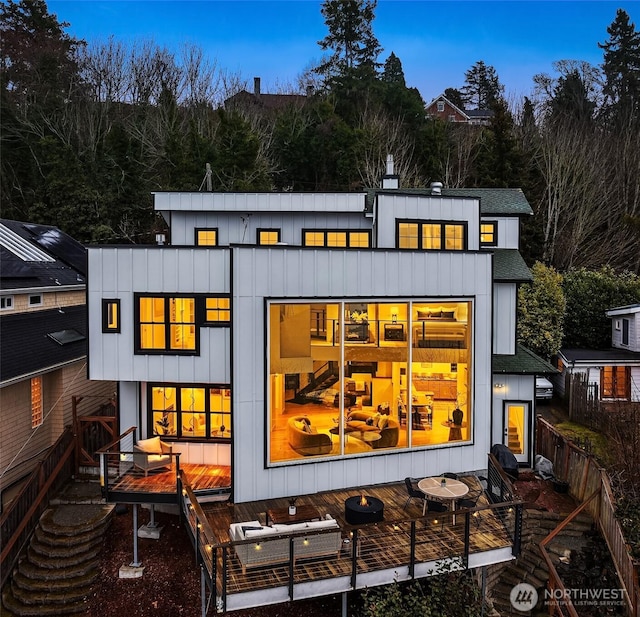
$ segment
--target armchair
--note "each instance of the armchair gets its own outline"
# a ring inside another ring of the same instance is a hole
[[[154,437],[149,439],[139,440],[133,447],[133,462],[135,466],[144,471],[146,477],[149,471],[159,468],[167,467],[171,467],[172,463],[172,445],[161,441],[159,437]]]

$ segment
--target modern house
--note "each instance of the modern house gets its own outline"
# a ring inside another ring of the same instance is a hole
[[[598,400],[609,402],[619,401],[640,402],[640,303],[611,309],[606,312],[607,317],[611,318],[611,348],[604,350],[562,348],[557,355],[557,367],[560,373],[554,380],[556,391],[562,395],[566,390],[567,378],[578,373],[585,375],[588,384],[598,391]]]
[[[448,122],[461,123],[473,125],[481,125],[485,126],[489,124],[493,115],[493,111],[484,109],[466,110],[457,106],[447,99],[444,95],[440,95],[431,101],[425,108],[427,117],[436,118]]]
[[[11,487],[31,472],[42,453],[55,443],[65,427],[72,424],[72,397],[93,397],[104,402],[114,395],[114,383],[89,381],[86,372],[87,339],[85,294],[86,282],[86,252],[82,245],[54,227],[0,219],[0,487],[4,504]]]
[[[232,500],[237,503],[401,480],[410,475],[484,469],[491,444],[506,443],[524,465],[532,461],[536,374],[554,371],[551,366],[515,344],[517,286],[532,277],[518,250],[520,218],[533,214],[523,192],[517,189],[443,189],[439,183],[424,191],[400,191],[390,156],[381,189],[365,193],[154,193],[154,206],[170,226],[171,244],[155,246],[106,246],[88,248],[89,378],[117,381],[121,428],[135,427],[129,442],[158,435],[180,455],[180,463],[230,467]]]

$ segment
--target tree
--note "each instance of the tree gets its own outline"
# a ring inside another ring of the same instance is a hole
[[[372,28],[377,0],[324,0],[321,11],[330,34],[318,42],[322,50],[332,50],[332,55],[318,68],[318,72],[329,76],[334,75],[345,75],[354,69],[367,68],[373,74],[377,67],[376,59],[382,50]]]
[[[444,96],[453,104],[457,107],[462,110],[465,108],[465,102],[463,93],[459,89],[451,88],[447,88],[444,92]]]
[[[624,306],[640,302],[640,277],[630,272],[617,273],[610,267],[604,267],[598,270],[589,270],[582,268],[569,270],[563,277],[563,287],[566,303],[565,331],[563,345],[564,347],[595,349],[608,349],[611,344],[611,322],[604,312],[619,306]]]
[[[588,88],[578,71],[574,69],[568,75],[559,77],[553,97],[550,102],[549,115],[549,120],[553,125],[566,120],[585,125],[592,121],[596,105],[595,101],[589,99]]]
[[[518,291],[518,319],[517,338],[520,343],[541,357],[548,359],[559,351],[562,343],[566,303],[562,286],[562,275],[553,268],[536,261],[532,269],[533,279],[532,283],[522,285]]]
[[[392,52],[385,62],[383,71],[380,80],[382,84],[382,102],[387,111],[391,116],[401,118],[414,131],[424,118],[424,101],[416,88],[407,88],[401,60]]]
[[[610,117],[619,124],[624,125],[633,117],[637,122],[640,111],[640,34],[635,29],[635,24],[630,22],[628,14],[622,9],[618,9],[615,19],[607,29],[610,38],[604,43],[598,43],[599,47],[604,50],[604,57],[603,70],[606,80],[603,90],[606,100],[605,111]]]
[[[494,102],[501,97],[505,87],[500,83],[495,67],[487,66],[482,60],[475,63],[469,70],[465,72],[465,85],[462,89],[463,97],[466,105],[474,105],[478,109],[490,109]]]

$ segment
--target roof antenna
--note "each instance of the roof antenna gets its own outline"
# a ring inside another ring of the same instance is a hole
[[[212,172],[210,163],[206,163],[206,169],[205,176],[199,188],[199,191],[202,191],[202,187],[206,184],[206,191],[212,192]]]

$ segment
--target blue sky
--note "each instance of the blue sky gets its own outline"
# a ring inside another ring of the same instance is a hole
[[[553,61],[566,59],[584,60],[597,65],[602,63],[602,52],[596,43],[608,40],[607,27],[614,21],[617,8],[623,8],[640,30],[640,1],[529,1],[379,0],[373,27],[382,47],[381,62],[393,51],[401,60],[408,85],[417,88],[427,102],[449,87],[462,87],[465,73],[479,59],[494,67],[508,95],[529,95],[533,87],[532,77],[539,72],[553,74]],[[322,56],[317,42],[328,33],[320,10],[321,2],[314,0],[49,0],[49,11],[71,24],[67,32],[88,41],[104,39],[111,35],[122,41],[150,40],[176,51],[186,42],[199,46],[218,67],[243,78],[252,86],[254,76],[261,76],[263,93],[296,83],[296,77]]]

